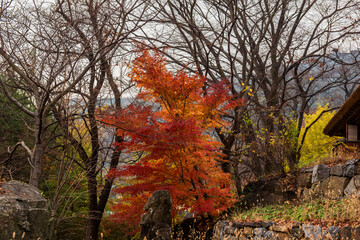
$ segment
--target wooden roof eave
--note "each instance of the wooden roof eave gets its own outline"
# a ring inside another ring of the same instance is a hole
[[[347,120],[348,112],[352,110],[354,111],[356,107],[357,103],[359,103],[360,105],[360,85],[352,94],[342,106],[339,110],[329,122],[323,130],[324,134],[331,136],[336,136],[337,133],[341,125]]]

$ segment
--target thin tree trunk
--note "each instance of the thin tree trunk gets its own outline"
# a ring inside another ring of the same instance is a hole
[[[42,160],[44,151],[44,147],[43,143],[39,142],[41,143],[36,143],[34,147],[33,158],[31,162],[32,162],[33,166],[31,167],[31,171],[30,184],[36,187],[39,187],[41,172],[42,164]]]
[[[97,188],[96,171],[93,166],[89,166],[87,169],[88,194],[88,210],[89,208],[88,216],[86,232],[86,240],[97,240],[98,238],[98,232],[100,221],[98,212],[97,195]]]
[[[31,167],[30,184],[36,187],[39,187],[40,180],[42,168],[42,161],[44,153],[44,148],[45,146],[43,142],[43,134],[44,136],[43,126],[44,122],[40,114],[36,114],[35,117],[35,143],[32,156],[31,155],[31,160],[30,160],[32,165]]]

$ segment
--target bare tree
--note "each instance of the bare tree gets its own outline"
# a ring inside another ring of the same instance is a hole
[[[71,90],[71,96],[67,105],[57,105],[53,110],[55,118],[59,121],[63,132],[63,136],[77,153],[79,166],[86,171],[86,175],[88,194],[88,220],[86,228],[86,239],[97,239],[99,227],[113,183],[113,178],[98,178],[118,166],[121,155],[121,149],[114,147],[113,143],[122,141],[121,137],[116,135],[114,131],[107,131],[97,119],[97,115],[105,105],[113,105],[114,111],[121,111],[123,94],[132,86],[121,74],[125,65],[127,55],[132,48],[132,35],[146,24],[148,19],[147,6],[144,1],[127,1],[123,0],[115,1],[94,1],[90,0],[82,2],[58,1],[56,7],[55,14],[60,17],[55,20],[60,24],[68,26],[66,30],[61,33],[61,37],[64,41],[76,43],[81,50],[71,53],[76,57],[88,62],[94,62],[98,54],[99,60],[89,68],[89,72],[77,86]],[[75,71],[70,74],[75,77],[77,73]]]
[[[245,106],[234,109],[230,116],[225,116],[232,122],[231,131],[216,130],[223,144],[223,150],[229,160],[233,159],[232,163],[235,170],[239,159],[236,153],[243,152],[252,159],[256,159],[254,163],[260,174],[264,172],[281,172],[284,166],[272,157],[277,150],[272,147],[271,143],[281,129],[290,109],[296,109],[297,128],[301,127],[304,112],[307,108],[310,100],[331,87],[333,83],[321,84],[320,76],[329,69],[321,68],[321,60],[327,57],[332,48],[337,45],[338,41],[359,32],[359,22],[356,13],[360,3],[354,0],[340,1],[328,1],[306,0],[299,1],[285,0],[267,1],[263,0],[249,1],[215,1],[211,0],[187,1],[180,0],[164,1],[158,0],[152,6],[161,12],[153,29],[161,29],[166,35],[162,37],[152,34],[146,34],[146,40],[149,45],[167,48],[166,54],[173,63],[186,67],[191,71],[196,71],[208,77],[209,81],[217,81],[222,78],[227,78],[232,85],[231,94],[236,98],[245,98]],[[293,167],[296,163],[296,156],[288,156],[289,162],[285,163]],[[230,163],[223,165],[224,170],[230,171]],[[237,149],[237,143],[244,146],[244,148]],[[312,71],[316,76],[308,75]]]
[[[339,86],[339,87],[325,93],[332,97],[331,105],[335,107],[337,106],[341,106],[343,103],[352,93],[360,83],[360,48],[357,48],[357,50],[352,50],[349,52],[341,52],[336,48],[329,56],[327,65],[332,66],[332,70],[323,75],[322,77],[324,81],[332,81]]]
[[[1,41],[0,54],[7,67],[5,74],[7,81],[2,78],[0,82],[2,90],[5,94],[16,106],[33,119],[34,141],[35,145],[29,150],[31,170],[30,185],[39,186],[41,171],[41,164],[46,146],[45,141],[45,134],[48,123],[51,110],[62,97],[67,94],[81,81],[83,77],[94,63],[100,59],[99,55],[93,62],[87,63],[77,75],[75,78],[69,78],[68,72],[74,71],[80,62],[80,59],[75,59],[69,65],[69,56],[61,54],[68,51],[73,47],[62,41],[58,38],[59,32],[45,27],[50,23],[48,17],[50,14],[37,5],[27,7],[32,9],[34,14],[31,14],[24,9],[17,8],[3,20],[0,32]],[[32,104],[25,106],[12,93],[11,89],[24,92],[32,102]]]
[[[30,183],[39,186],[43,156],[49,146],[45,140],[46,134],[50,124],[56,120],[61,127],[64,139],[75,149],[80,160],[76,163],[85,170],[88,189],[88,220],[86,232],[86,239],[97,239],[99,226],[110,192],[113,182],[113,178],[108,178],[98,181],[98,175],[104,174],[104,166],[113,169],[117,167],[121,153],[120,149],[114,149],[112,143],[123,140],[114,134],[108,136],[109,142],[101,138],[100,130],[101,126],[97,120],[96,115],[103,104],[102,99],[113,99],[116,111],[122,108],[121,99],[123,91],[127,90],[131,85],[121,85],[116,76],[119,67],[126,61],[122,57],[132,43],[130,39],[131,34],[146,23],[146,4],[142,1],[90,1],[73,2],[60,0],[53,4],[37,3],[27,6],[21,6],[14,9],[11,15],[7,15],[2,21],[0,32],[1,41],[0,54],[8,69],[5,73],[8,81],[0,81],[2,89],[9,99],[33,119],[35,144],[32,148],[28,146],[32,167]],[[24,106],[12,93],[11,88],[24,92],[32,102],[31,106]],[[76,127],[70,125],[76,121],[82,121],[82,125],[87,132],[88,138],[78,138],[76,134]],[[82,110],[75,109],[76,104]],[[100,195],[99,190],[100,184],[102,186]]]
[[[0,3],[0,20],[3,14],[4,15],[9,7],[10,7],[13,1],[11,0],[1,0]]]

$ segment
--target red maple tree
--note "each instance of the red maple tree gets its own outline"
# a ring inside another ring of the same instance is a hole
[[[163,189],[169,190],[173,201],[173,214],[178,215],[185,212],[189,212],[199,215],[206,214],[216,214],[232,205],[235,201],[231,185],[230,176],[222,171],[218,164],[222,159],[222,155],[219,150],[220,144],[213,136],[213,129],[227,124],[221,118],[221,114],[234,104],[242,104],[241,100],[232,100],[225,79],[216,84],[209,84],[204,77],[197,74],[188,74],[184,69],[174,73],[166,69],[166,59],[157,50],[141,49],[132,64],[131,78],[142,91],[138,97],[144,104],[134,103],[118,113],[104,116],[102,120],[108,124],[117,128],[117,133],[123,137],[124,141],[116,145],[129,153],[139,152],[143,153],[143,157],[134,164],[122,166],[115,172],[110,173],[110,177],[117,177],[119,184],[115,191],[121,199],[112,206],[113,219],[117,221],[125,221],[130,225],[136,226],[139,222],[145,202],[153,191]]]

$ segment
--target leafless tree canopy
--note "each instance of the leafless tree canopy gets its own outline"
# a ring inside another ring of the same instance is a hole
[[[324,79],[324,75],[334,73],[335,61],[341,65],[342,59],[331,53],[335,49],[341,48],[346,51],[346,47],[357,42],[355,38],[359,32],[359,1],[350,0],[344,1],[324,1],[310,0],[294,1],[290,0],[266,1],[204,1],[162,1],[158,0],[151,5],[160,12],[153,27],[157,31],[145,32],[145,40],[149,45],[166,48],[165,53],[172,63],[186,67],[191,71],[195,71],[208,77],[210,81],[217,81],[222,78],[227,78],[232,85],[233,98],[245,98],[245,106],[234,110],[231,117],[227,116],[232,123],[231,134],[224,134],[218,131],[218,135],[224,145],[223,151],[231,158],[238,160],[240,151],[256,161],[254,165],[265,167],[264,171],[277,171],[286,164],[294,166],[298,158],[295,151],[278,157],[288,159],[289,163],[274,161],[275,153],[283,150],[272,148],[268,143],[278,134],[290,112],[294,112],[293,116],[297,121],[297,130],[301,128],[304,113],[319,96],[343,83],[331,78]],[[355,57],[349,65],[356,63],[360,59]],[[224,166],[225,170],[231,166]]]

